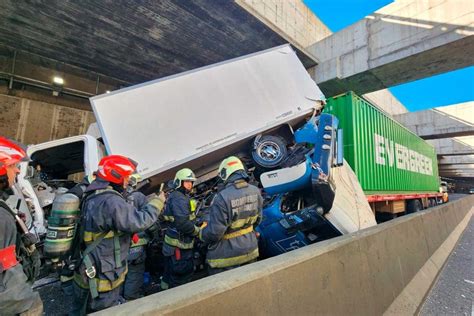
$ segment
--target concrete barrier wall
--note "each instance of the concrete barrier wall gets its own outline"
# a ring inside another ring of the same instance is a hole
[[[181,315],[240,315],[244,314],[301,315],[315,315],[381,315],[390,308],[391,312],[402,311],[398,303],[405,304],[408,287],[418,280],[419,275],[428,262],[432,263],[433,271],[430,277],[423,277],[429,283],[423,287],[425,293],[415,293],[419,298],[416,304],[412,305],[416,310],[442,266],[468,221],[474,208],[474,196],[469,196],[457,201],[385,223],[369,229],[296,250],[290,253],[265,260],[214,276],[103,311],[100,314],[121,315],[160,315],[164,314]],[[431,257],[440,254],[440,248],[445,250],[434,262]],[[446,246],[446,240],[451,240],[451,246]],[[455,231],[457,237],[453,237]]]
[[[56,104],[33,100],[26,98],[4,95],[0,94],[0,111],[2,115],[0,118],[0,135],[14,139],[25,144],[36,144],[48,141],[87,133],[87,129],[91,123],[95,122],[94,114],[90,111],[82,110]]]

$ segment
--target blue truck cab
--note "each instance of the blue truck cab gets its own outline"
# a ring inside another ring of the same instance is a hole
[[[268,257],[276,255],[319,241],[338,236],[343,234],[323,216],[331,210],[335,195],[335,189],[329,179],[332,166],[343,165],[342,148],[337,146],[338,142],[342,142],[342,133],[338,131],[338,119],[328,114],[321,114],[310,119],[300,128],[294,132],[295,146],[301,146],[306,149],[299,162],[291,166],[265,172],[260,175],[260,180],[266,196],[266,201],[263,213],[263,219],[257,229],[260,235],[260,251],[263,256]],[[288,209],[283,201],[292,198],[298,200],[294,209]],[[307,203],[307,207],[302,207],[302,203]]]

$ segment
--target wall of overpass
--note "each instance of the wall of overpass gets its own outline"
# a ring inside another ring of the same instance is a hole
[[[323,90],[332,95],[349,90],[362,94],[456,69],[474,65],[474,56],[466,52],[474,51],[474,2],[469,0],[459,0],[455,1],[443,0],[422,1],[412,0],[398,0],[369,15],[364,19],[316,43],[307,49],[309,53],[313,54],[320,62],[315,69],[314,77]]]
[[[467,225],[474,210],[474,196],[469,196],[460,200],[422,212],[397,219],[362,231],[298,249],[292,252],[209,277],[169,290],[96,313],[100,315],[244,315],[380,315],[384,313],[391,315],[411,315],[415,314],[454,246]]]
[[[263,23],[270,27],[276,32],[285,37],[290,43],[294,43],[304,48],[333,34],[326,25],[318,19],[316,15],[304,4],[302,0],[236,0],[234,1],[253,15],[260,19]]]
[[[0,95],[0,135],[14,139],[24,144],[35,144],[51,140],[83,134],[85,134],[89,125],[96,120],[92,111],[76,109],[69,106],[64,106],[49,102],[32,99],[28,97],[19,97],[4,95]]]

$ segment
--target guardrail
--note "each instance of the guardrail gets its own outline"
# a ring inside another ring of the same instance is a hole
[[[286,315],[367,315],[394,314],[415,314],[461,234],[468,223],[474,209],[474,195],[462,199],[388,222],[362,231],[298,249],[289,253],[196,281],[186,285],[159,293],[99,312],[98,315],[227,315],[257,314]]]

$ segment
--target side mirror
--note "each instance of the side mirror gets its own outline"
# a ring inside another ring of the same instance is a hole
[[[25,178],[30,179],[34,177],[35,173],[35,169],[34,167],[29,165],[26,170],[26,174]]]

